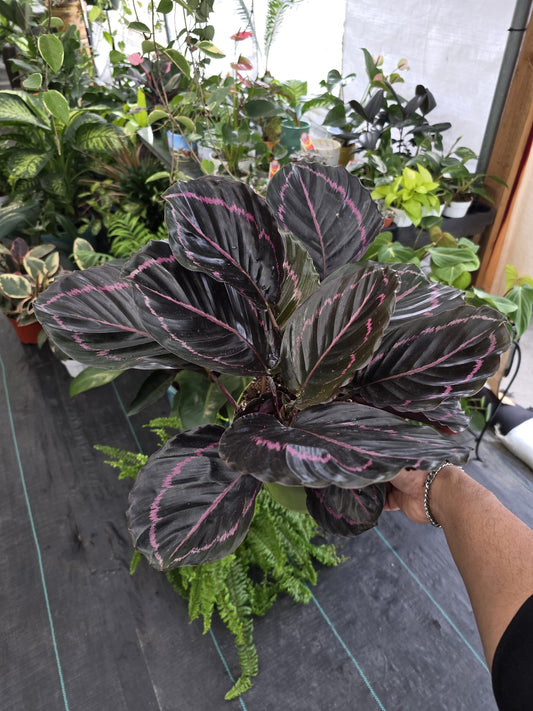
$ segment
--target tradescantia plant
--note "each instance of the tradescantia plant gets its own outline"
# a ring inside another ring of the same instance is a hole
[[[430,281],[412,264],[382,264],[363,260],[383,222],[378,209],[360,182],[343,168],[311,164],[291,164],[273,176],[265,200],[241,183],[213,176],[175,184],[165,194],[169,242],[153,241],[134,254],[125,265],[107,264],[60,277],[39,299],[35,312],[51,339],[68,355],[90,365],[111,368],[159,368],[204,370],[220,387],[236,412],[228,426],[209,424],[175,435],[142,467],[130,496],[129,524],[134,544],[158,570],[216,561],[235,551],[248,532],[259,492],[264,487],[277,499],[307,510],[324,530],[341,535],[355,535],[375,525],[384,504],[385,484],[405,465],[429,469],[446,458],[461,464],[468,458],[467,420],[460,407],[460,398],[477,392],[497,368],[500,354],[510,343],[505,317],[490,308],[465,305],[462,291]],[[253,378],[237,402],[221,381],[221,374]]]

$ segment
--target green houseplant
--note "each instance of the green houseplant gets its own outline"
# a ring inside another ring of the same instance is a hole
[[[64,97],[57,91],[52,90],[34,95],[24,92],[0,91],[0,121],[2,148],[0,159],[0,177],[3,181],[4,192],[23,201],[20,211],[21,225],[25,224],[24,203],[35,199],[40,207],[38,224],[33,226],[34,235],[49,234],[58,237],[65,232],[75,230],[82,216],[80,209],[80,180],[91,168],[92,156],[108,154],[120,144],[119,129],[109,122],[101,115],[88,109],[70,109]]]
[[[417,157],[417,162],[423,164],[432,174],[440,184],[443,198],[445,204],[443,216],[459,218],[464,216],[475,198],[480,197],[487,202],[493,202],[483,186],[487,177],[501,184],[505,184],[499,177],[494,175],[487,176],[471,169],[468,164],[478,159],[476,153],[469,148],[464,146],[454,147],[445,154],[432,150],[425,152]]]
[[[402,174],[396,177],[390,182],[379,185],[372,190],[372,198],[383,200],[385,208],[393,208],[395,212],[395,221],[398,226],[405,226],[411,223],[416,226],[420,224],[423,217],[432,214],[440,214],[441,204],[438,194],[440,187],[439,183],[433,179],[429,171],[419,164],[414,168],[404,167]],[[402,211],[407,219],[403,221]]]
[[[43,244],[32,248],[21,238],[15,238],[9,249],[0,242],[0,307],[16,328],[20,338],[23,342],[34,342],[40,328],[34,313],[33,306],[39,294],[47,288],[61,271],[58,251],[50,244]]]
[[[223,420],[176,434],[143,465],[131,493],[128,520],[134,544],[159,571],[200,566],[231,556],[247,538],[258,497],[267,494],[293,509],[305,510],[324,531],[353,537],[375,525],[383,507],[386,483],[405,465],[430,468],[445,458],[464,463],[470,446],[459,398],[478,391],[498,366],[499,355],[510,343],[506,320],[491,308],[465,305],[462,292],[429,281],[416,266],[360,261],[381,229],[381,213],[359,181],[342,168],[297,163],[280,170],[269,183],[266,201],[242,183],[211,177],[175,184],[165,194],[169,242],[151,242],[123,265],[107,264],[60,277],[38,301],[37,315],[51,339],[63,352],[88,364],[121,370],[131,367],[201,372],[219,388],[228,406]],[[239,395],[224,384],[227,375],[252,379]]]

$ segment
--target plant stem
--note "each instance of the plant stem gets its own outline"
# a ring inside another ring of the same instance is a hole
[[[227,400],[236,412],[238,409],[238,405],[236,401],[231,394],[223,384],[212,371],[209,371],[209,377],[212,382],[216,385]]]

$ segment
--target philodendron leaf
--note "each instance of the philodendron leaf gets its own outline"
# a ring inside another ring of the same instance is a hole
[[[516,338],[520,338],[528,328],[531,321],[533,310],[533,288],[529,283],[525,283],[519,286],[514,286],[507,294],[507,298],[517,305],[517,310],[512,314],[512,319],[516,327]]]
[[[42,84],[42,75],[37,72],[32,72],[22,83],[24,87],[27,91],[38,91]]]
[[[373,484],[361,489],[345,489],[334,486],[318,489],[306,488],[307,496],[307,508],[310,514],[323,530],[335,535],[346,536],[356,536],[375,526],[384,506],[386,495],[386,489],[384,484]]]
[[[353,176],[343,167],[333,167],[316,164],[289,164],[276,173],[268,184],[267,199],[282,229],[293,233],[304,245],[309,252],[321,279],[348,262],[356,261],[362,256],[381,229],[383,219],[375,203],[357,178]]]
[[[36,315],[51,339],[61,351],[82,363],[100,368],[122,370],[133,367],[144,369],[184,367],[183,361],[165,350],[150,336],[137,314],[133,298],[133,287],[131,283],[121,278],[120,267],[112,263],[78,272],[64,274],[55,280],[38,299],[35,306]]]
[[[228,401],[225,395],[218,386],[217,382],[236,399],[240,396],[249,383],[251,379],[228,375],[219,375],[216,381],[204,371],[193,372],[189,370],[185,370],[177,375],[175,382],[178,389],[177,397],[174,399],[173,412],[178,415],[183,429],[185,430],[205,424],[219,424],[218,416],[219,412]]]
[[[196,365],[231,375],[263,375],[278,362],[280,336],[264,312],[256,308],[252,301],[239,293],[230,286],[214,280],[205,274],[186,269],[179,264],[167,243],[152,241],[132,256],[124,268],[123,274],[134,282],[136,307],[147,330],[165,349]]]
[[[272,213],[265,201],[243,183],[213,176],[209,176],[195,180],[180,182],[168,189],[164,195],[166,202],[165,210],[171,248],[177,260],[187,268],[207,273],[213,278],[229,284],[261,306],[266,302],[273,305],[279,300],[283,278],[284,246]]]
[[[468,455],[470,440],[468,435],[461,434],[450,436],[440,434],[431,427],[418,426],[392,414],[364,405],[338,402],[309,408],[298,414],[289,428],[270,415],[257,413],[240,417],[225,431],[220,442],[220,455],[234,471],[252,475],[266,483],[275,482],[289,486],[301,485],[313,488],[322,488],[333,484],[342,488],[361,488],[373,483],[391,480],[405,465],[429,470],[446,458],[455,463],[464,463]]]
[[[450,310],[443,311],[430,317],[423,315],[409,319],[399,327],[391,326],[369,364],[356,374],[350,392],[358,401],[370,404],[379,403],[380,407],[411,413],[418,411],[431,410],[450,397],[461,397],[475,394],[498,368],[501,353],[508,348],[510,341],[508,328],[502,315],[488,307],[475,307],[463,305]]]
[[[68,123],[70,115],[70,111],[68,103],[64,96],[59,92],[55,90],[49,90],[43,93],[43,100],[50,113],[58,120],[64,124]]]
[[[174,373],[167,370],[154,370],[146,379],[141,386],[127,410],[127,415],[131,416],[138,413],[144,408],[157,402],[167,392],[175,377]]]
[[[49,66],[54,73],[58,73],[63,65],[64,53],[63,45],[58,36],[51,34],[44,34],[39,36],[38,41],[38,46],[39,52],[44,60]]]
[[[88,367],[82,371],[71,381],[69,389],[69,394],[73,396],[97,387],[100,387],[111,382],[124,372],[116,369],[108,370],[104,370],[92,367]]]
[[[357,265],[349,265],[353,268],[336,279],[332,277],[308,298],[294,313],[287,324],[283,339],[280,365],[284,382],[294,393],[299,395],[299,406],[303,407],[327,401],[341,385],[347,383],[355,370],[361,368],[369,361],[381,338],[394,308],[395,294],[398,282],[392,270],[375,266],[361,267]]]
[[[244,539],[253,517],[256,497],[262,485],[256,478],[235,473],[218,456],[218,442],[224,428],[208,425],[173,437],[162,449],[152,456],[140,471],[130,495],[130,506],[127,513],[130,531],[135,547],[145,555],[151,565],[161,571],[185,565],[198,565],[223,558],[233,552]]]
[[[285,276],[282,287],[281,295],[275,309],[276,322],[282,328],[297,307],[319,287],[319,278],[310,256],[303,244],[286,232],[283,236],[286,255],[284,265]]]

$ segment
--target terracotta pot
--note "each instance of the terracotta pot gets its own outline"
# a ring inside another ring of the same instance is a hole
[[[42,329],[42,325],[38,322],[33,323],[26,325],[19,325],[15,319],[8,317],[8,319],[13,326],[17,334],[20,341],[25,344],[36,344],[40,333]]]

